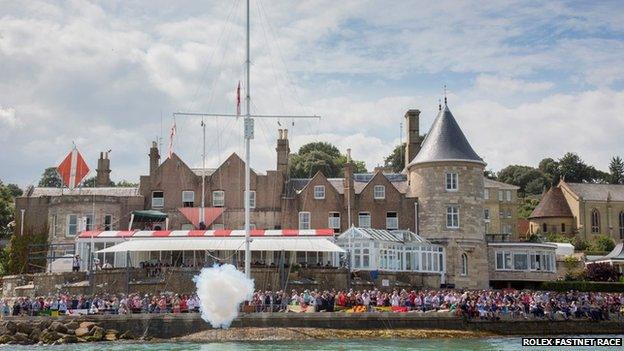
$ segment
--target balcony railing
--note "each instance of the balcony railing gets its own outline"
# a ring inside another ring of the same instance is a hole
[[[510,240],[511,234],[507,233],[489,233],[485,235],[486,237],[486,241],[489,242],[509,242]]]

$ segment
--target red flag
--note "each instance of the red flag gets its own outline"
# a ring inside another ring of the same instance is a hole
[[[173,120],[173,123],[171,127],[170,134],[169,139],[170,137],[169,144],[169,156],[167,157],[171,158],[173,153],[173,138],[175,137],[177,129],[176,126],[175,117]]]
[[[241,103],[240,94],[241,85],[240,87],[240,81],[238,82],[237,93],[237,101],[236,99],[237,105],[237,116],[240,116],[241,113],[240,108],[240,101]]]
[[[89,172],[89,168],[81,154],[75,147],[65,158],[57,168],[57,170],[60,175],[63,182],[68,188],[72,189],[76,187],[84,178]]]

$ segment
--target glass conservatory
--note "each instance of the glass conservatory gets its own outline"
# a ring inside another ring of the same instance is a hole
[[[433,244],[416,234],[406,230],[384,230],[352,227],[336,238],[336,244],[348,252],[350,256],[352,270],[370,270],[418,272],[427,273],[442,273],[445,269],[445,255],[443,246]]]

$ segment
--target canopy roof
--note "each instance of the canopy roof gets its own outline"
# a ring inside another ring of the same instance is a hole
[[[154,238],[173,237],[177,238],[194,237],[244,237],[245,233],[244,230],[232,230],[224,229],[222,230],[203,230],[147,231],[85,231],[79,234],[76,240],[96,238]],[[250,231],[251,237],[314,237],[318,236],[333,237],[333,229],[327,229],[295,230],[290,229],[276,230],[269,230],[258,229]]]
[[[243,250],[245,240],[242,238],[231,238],[206,237],[202,238],[188,238],[184,239],[172,238],[146,239],[132,239],[98,251],[97,253],[122,252],[155,251],[188,251],[219,250]],[[251,251],[278,251],[301,252],[343,252],[345,251],[326,238],[317,237],[295,238],[281,238],[265,237],[263,238],[255,238],[250,244]]]
[[[598,259],[598,261],[624,261],[624,243],[620,241],[610,253],[603,257]]]
[[[137,221],[163,221],[167,218],[167,214],[160,211],[154,210],[136,210],[132,212],[132,215],[134,215],[134,220]]]

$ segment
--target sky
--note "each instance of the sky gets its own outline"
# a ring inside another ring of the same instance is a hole
[[[333,142],[344,154],[351,147],[353,159],[364,160],[371,171],[400,143],[403,117],[407,109],[421,109],[420,129],[425,134],[435,117],[446,84],[449,107],[475,150],[495,172],[510,164],[536,165],[544,157],[560,158],[567,151],[578,153],[584,161],[606,171],[611,156],[624,155],[624,1],[323,1],[251,0],[251,112],[256,114],[321,115],[321,120],[257,119],[250,165],[260,171],[275,169],[277,128],[288,128],[292,152],[311,140]],[[245,2],[241,0],[199,1],[0,1],[0,180],[6,183],[36,184],[45,168],[58,165],[76,143],[94,173],[100,151],[111,150],[112,180],[138,181],[139,175],[148,173],[148,151],[153,140],[158,141],[164,159],[169,151],[169,133],[173,112],[184,111],[233,114],[236,110],[236,85],[244,81],[245,41]],[[242,118],[206,118],[207,167],[216,167],[233,152],[243,155]],[[177,117],[173,150],[192,167],[201,167],[202,133],[198,117]]]

